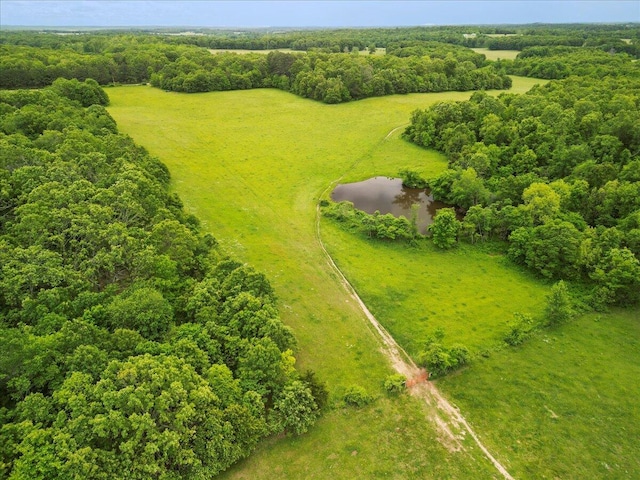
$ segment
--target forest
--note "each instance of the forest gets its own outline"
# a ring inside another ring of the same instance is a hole
[[[126,136],[119,134],[115,122],[104,108],[109,98],[96,82],[58,79],[47,89],[1,91],[0,169],[0,312],[3,347],[0,358],[1,475],[10,478],[111,478],[126,470],[131,478],[199,478],[217,473],[250,453],[260,438],[282,432],[300,435],[313,424],[323,400],[323,388],[310,373],[302,375],[295,370],[294,335],[278,318],[274,291],[266,277],[247,265],[219,254],[214,237],[202,233],[197,219],[184,211],[180,199],[169,191],[169,172],[165,166]]]
[[[508,255],[514,262],[524,264],[545,278],[580,281],[593,286],[587,295],[586,302],[596,309],[608,304],[633,305],[640,300],[640,116],[640,75],[621,77],[613,75],[599,82],[588,76],[574,77],[533,89],[524,95],[503,94],[495,98],[477,92],[467,102],[444,102],[414,113],[404,136],[412,142],[444,152],[449,160],[449,169],[427,182],[435,198],[454,204],[465,212],[465,218],[453,234],[473,242],[497,238],[509,241]]]
[[[193,35],[177,35],[173,30],[60,34],[53,32],[0,32],[0,335],[5,346],[0,352],[0,476],[12,479],[119,478],[124,470],[130,478],[206,478],[224,471],[271,439],[297,437],[310,431],[330,404],[358,408],[374,403],[374,397],[357,385],[330,391],[313,370],[297,370],[298,343],[293,330],[282,321],[279,308],[293,308],[279,300],[267,274],[227,254],[206,226],[184,206],[166,165],[119,130],[109,111],[109,85],[149,84],[148,90],[188,93],[275,88],[328,105],[400,94],[470,91],[465,101],[443,101],[415,110],[402,126],[402,142],[421,152],[441,152],[448,162],[445,170],[428,178],[409,168],[399,171],[406,185],[428,187],[435,198],[455,207],[440,210],[426,238],[418,234],[414,219],[360,212],[351,205],[320,200],[321,212],[347,232],[357,231],[375,248],[428,244],[445,254],[464,247],[503,253],[510,264],[553,287],[545,311],[545,327],[561,325],[577,313],[636,307],[640,301],[640,58],[640,30],[632,25],[456,27],[389,29],[198,31]],[[464,345],[443,346],[444,333],[438,329],[422,340],[415,361],[441,377],[479,357]],[[531,318],[520,313],[500,347],[521,345],[529,333]],[[549,80],[524,94],[508,93],[514,75]],[[471,48],[519,50],[516,59],[491,61]],[[403,392],[404,376],[386,377],[386,393]],[[269,52],[212,52],[208,49],[249,49]]]

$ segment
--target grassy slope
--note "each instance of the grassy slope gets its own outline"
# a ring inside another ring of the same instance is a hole
[[[167,93],[147,87],[121,87],[108,90],[113,105],[108,108],[122,129],[169,165],[176,190],[189,210],[196,214],[229,252],[268,274],[280,299],[282,319],[294,328],[301,350],[297,356],[302,369],[311,367],[327,383],[335,399],[350,385],[359,384],[380,397],[382,381],[391,371],[369,327],[355,304],[351,302],[327,265],[315,238],[315,207],[318,196],[334,180],[365,158],[375,158],[379,168],[395,174],[398,159],[407,159],[417,165],[423,151],[394,137],[389,147],[383,140],[393,128],[407,123],[411,110],[450,95],[412,95],[373,99],[337,106],[324,105],[275,90],[264,90],[186,95]],[[310,433],[298,439],[278,439],[261,446],[258,452],[227,475],[233,478],[272,478],[277,474],[285,478],[326,478],[328,470],[337,478],[353,478],[362,472],[373,477],[417,478],[468,477],[489,478],[493,470],[475,450],[451,455],[437,441],[433,426],[426,421],[424,408],[411,398],[399,402],[380,399],[372,406],[360,411],[335,410],[328,413]],[[392,167],[382,165],[391,159],[397,163]],[[460,100],[469,96],[463,92],[455,94]]]
[[[302,350],[298,356],[301,366],[315,369],[336,395],[355,382],[380,395],[380,382],[389,371],[365,322],[327,269],[314,237],[315,202],[321,192],[347,172],[342,181],[359,180],[375,174],[392,175],[401,167],[423,167],[426,175],[444,167],[444,160],[399,140],[400,128],[385,141],[386,133],[406,123],[411,110],[448,97],[463,98],[469,94],[415,95],[378,98],[337,106],[325,106],[273,90],[185,95],[166,93],[144,87],[125,87],[108,90],[113,102],[110,110],[122,128],[169,165],[177,189],[189,209],[199,216],[228,250],[269,274],[280,297],[282,317],[295,329]],[[407,347],[416,348],[413,342],[438,321],[447,323],[445,330],[450,341],[460,334],[472,346],[489,345],[495,338],[487,327],[499,325],[511,311],[538,310],[544,286],[502,264],[500,257],[466,249],[444,256],[423,245],[416,251],[366,244],[323,221],[323,236],[371,307]],[[380,398],[372,407],[357,411],[333,410],[309,434],[297,439],[273,439],[259,447],[258,453],[228,472],[228,478],[314,478],[363,476],[401,478],[469,477],[482,478],[494,473],[472,449],[469,454],[449,454],[440,447],[422,409],[411,398],[391,401]],[[538,375],[515,381],[499,405],[515,404],[503,413],[509,427],[501,428],[502,410],[489,405],[501,392],[493,392],[504,368],[509,372],[514,361],[523,372],[535,367],[547,353],[542,343],[538,359],[533,355],[504,351],[441,383],[469,417],[498,458],[524,477],[572,471],[571,462],[552,454],[563,449],[581,450],[573,445],[574,435],[560,438],[527,415],[527,410],[544,407],[513,400],[545,387]],[[389,275],[387,258],[404,264],[391,272],[414,271],[423,258],[430,258],[421,275],[439,271],[468,282],[469,301],[456,300],[446,278],[441,278],[439,293],[428,280],[432,306],[438,298],[434,323],[418,324],[392,321],[408,311],[408,318],[419,318],[422,280],[410,287],[400,274]],[[614,439],[619,425],[605,422],[598,431],[582,420],[582,402],[571,400],[581,391],[574,386],[590,379],[597,372],[585,367],[572,373],[563,397],[568,409],[575,405],[574,434],[586,430],[583,445],[597,444],[588,434]],[[593,408],[613,412],[617,393],[638,393],[627,386],[630,372],[610,379],[613,386],[602,385],[610,401],[604,405],[595,400]],[[502,272],[498,283],[506,289],[510,276],[521,297],[509,293],[509,305],[500,307],[473,294],[493,295],[496,272]],[[607,355],[629,332],[616,331],[610,335],[593,334],[589,348]],[[476,330],[451,328],[445,313],[468,315],[470,304],[480,313],[474,313]],[[381,277],[412,301],[376,294]],[[637,421],[637,412],[630,403],[619,402],[623,415]],[[472,265],[479,283],[458,272]],[[516,91],[528,89],[535,81],[516,82]],[[637,364],[638,351],[630,348],[627,356]],[[375,272],[370,276],[360,261],[364,259]],[[583,472],[595,472],[596,465],[587,463]],[[620,320],[625,326],[634,319],[628,315]],[[484,273],[491,274],[491,281],[481,281]]]
[[[491,348],[502,342],[515,311],[538,316],[543,308],[548,288],[529,274],[513,267],[501,253],[467,245],[448,251],[441,251],[425,240],[415,247],[368,241],[363,237],[356,237],[342,230],[334,222],[324,221],[323,236],[329,250],[374,315],[380,320],[401,345],[414,357],[422,348],[427,338],[440,326],[445,332],[445,342],[463,343],[475,353]]]
[[[460,373],[437,382],[480,431],[491,431],[490,437],[485,439],[491,448],[499,447],[510,460],[511,473],[517,478],[555,478],[574,479],[597,478],[623,479],[640,478],[640,411],[637,401],[640,395],[640,309],[587,315],[559,328],[542,332],[519,349],[506,349]]]

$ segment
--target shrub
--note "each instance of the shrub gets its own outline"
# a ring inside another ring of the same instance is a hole
[[[545,311],[545,316],[549,325],[553,326],[558,325],[567,321],[573,316],[573,312],[571,304],[571,300],[565,283],[561,280],[553,286],[550,294],[547,299],[547,305]]]
[[[311,392],[319,409],[322,409],[327,403],[329,394],[325,383],[317,379],[315,375],[315,372],[311,370],[307,370],[301,377],[301,381],[305,383]]]
[[[418,354],[418,364],[427,369],[432,375],[443,375],[459,368],[470,362],[470,352],[466,346],[459,344],[454,344],[448,348],[441,343],[445,333],[439,328],[434,335],[426,341],[425,349]]]
[[[343,396],[343,399],[346,405],[358,407],[362,407],[369,404],[373,401],[373,397],[367,393],[367,392],[364,388],[360,386],[356,385],[349,387]]]
[[[384,388],[388,393],[393,394],[398,394],[405,390],[406,386],[406,376],[399,374],[393,374],[388,376],[387,376],[384,382]]]
[[[523,343],[530,336],[533,329],[534,328],[532,318],[528,315],[523,314],[516,312],[514,315],[514,320],[510,325],[510,329],[504,339],[507,344],[513,346],[517,346]]]

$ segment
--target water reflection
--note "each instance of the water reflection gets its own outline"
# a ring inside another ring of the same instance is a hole
[[[332,192],[331,197],[334,202],[347,201],[352,202],[356,208],[371,214],[378,210],[383,214],[390,213],[396,217],[404,216],[410,220],[412,213],[412,205],[419,205],[417,212],[417,223],[418,229],[422,234],[426,233],[427,226],[431,224],[437,209],[450,206],[438,201],[434,201],[428,190],[403,187],[401,179],[382,177],[376,177],[365,181],[354,183],[338,185]]]

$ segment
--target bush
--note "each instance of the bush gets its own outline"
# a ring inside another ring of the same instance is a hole
[[[561,280],[553,286],[550,294],[547,299],[547,305],[545,311],[545,316],[549,325],[553,326],[558,325],[567,321],[573,316],[573,311],[569,294],[565,283]]]
[[[441,328],[437,328],[433,335],[428,338],[425,344],[425,349],[418,354],[418,363],[421,367],[425,367],[431,375],[442,375],[466,365],[470,360],[470,353],[467,347],[460,344],[454,344],[449,347],[445,347],[442,343],[444,336],[444,332]]]
[[[343,399],[346,405],[358,407],[362,407],[368,405],[373,401],[373,397],[367,393],[367,392],[364,388],[360,386],[356,385],[349,387],[343,396]]]
[[[421,177],[417,172],[406,169],[400,171],[399,175],[402,179],[403,185],[409,188],[418,188],[420,189],[427,188],[428,185],[426,180]]]
[[[317,379],[315,375],[315,372],[311,370],[307,370],[301,377],[301,381],[305,383],[310,390],[313,396],[318,407],[318,409],[322,409],[327,403],[329,394],[325,383]]]
[[[393,374],[388,376],[387,376],[384,382],[384,388],[388,393],[393,394],[398,394],[404,391],[406,387],[406,376],[399,374]]]
[[[511,346],[517,346],[523,343],[530,336],[533,329],[534,328],[532,319],[530,316],[516,312],[514,315],[514,320],[510,325],[510,329],[504,339],[507,344]]]

